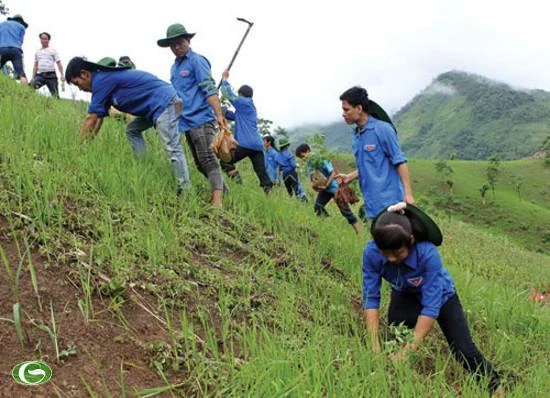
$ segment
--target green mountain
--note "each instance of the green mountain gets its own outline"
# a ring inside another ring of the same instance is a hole
[[[410,158],[444,159],[451,158],[470,160],[485,160],[493,156],[506,160],[518,159],[532,155],[539,150],[544,138],[550,135],[550,93],[540,90],[523,90],[476,75],[463,72],[451,71],[440,75],[425,89],[415,97],[393,116],[403,149]],[[300,138],[313,132],[325,132],[326,144],[329,149],[341,152],[349,152],[351,147],[350,127],[341,122],[321,126],[305,126],[292,130],[291,134]]]

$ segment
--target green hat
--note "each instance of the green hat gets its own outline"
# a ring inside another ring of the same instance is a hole
[[[402,213],[410,220],[416,242],[427,241],[432,243],[437,246],[441,246],[443,239],[442,233],[438,225],[433,220],[432,218],[419,208],[411,204],[408,204],[404,202],[400,202],[387,208],[378,214],[371,223],[370,232],[373,233],[375,225],[378,219],[384,212],[388,211]]]
[[[188,33],[183,25],[178,23],[170,25],[167,29],[166,38],[160,39],[156,43],[161,47],[169,47],[172,41],[181,37],[188,39],[191,39],[196,33]]]
[[[116,67],[117,63],[115,59],[111,57],[104,57],[97,62],[97,64],[108,67]]]
[[[282,148],[286,146],[290,145],[290,140],[285,136],[284,136],[279,139],[279,143],[278,144],[280,148]]]
[[[28,24],[24,21],[23,17],[19,14],[17,14],[12,17],[8,17],[7,20],[11,20],[16,21],[23,25],[26,29],[28,26]]]

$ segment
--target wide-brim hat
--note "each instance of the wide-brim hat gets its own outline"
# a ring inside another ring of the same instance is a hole
[[[166,37],[157,41],[157,44],[161,47],[169,47],[171,43],[176,39],[183,37],[183,38],[190,39],[194,37],[195,33],[189,33],[182,24],[177,23],[170,25],[167,29]]]
[[[87,70],[92,72],[97,71],[107,71],[126,70],[131,68],[124,66],[117,66],[116,62],[113,58],[109,57],[104,57],[97,63],[92,62],[87,60],[83,57],[73,57],[69,62],[65,70],[65,80],[70,83],[72,78],[80,75],[80,70]],[[111,65],[114,60],[114,66]]]
[[[290,145],[291,142],[290,141],[287,137],[284,136],[280,138],[278,142],[278,146],[281,148]]]
[[[382,214],[387,211],[395,212],[404,214],[410,220],[416,242],[427,241],[432,243],[437,246],[441,245],[443,240],[443,236],[439,227],[429,215],[419,208],[411,204],[408,204],[404,202],[400,202],[387,208],[378,214],[371,223],[371,234],[373,233],[376,222],[381,215]]]
[[[7,20],[11,20],[16,21],[23,25],[26,29],[28,26],[28,25],[24,20],[24,18],[19,14],[17,14],[12,17],[8,17]]]

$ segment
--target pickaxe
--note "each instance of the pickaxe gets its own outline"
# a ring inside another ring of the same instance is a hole
[[[230,70],[248,34],[254,23],[247,20],[243,18],[236,18],[237,20],[245,23],[249,25],[248,26],[247,29],[238,46],[232,57],[232,58],[227,68],[228,72]],[[217,88],[219,89],[221,85],[221,80]]]

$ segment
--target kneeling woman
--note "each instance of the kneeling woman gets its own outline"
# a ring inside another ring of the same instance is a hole
[[[416,350],[437,320],[454,356],[462,364],[465,369],[478,377],[485,376],[490,378],[489,389],[490,393],[500,397],[504,396],[499,377],[491,363],[484,358],[472,340],[465,316],[450,274],[443,266],[438,250],[432,242],[415,242],[410,219],[405,215],[386,211],[377,217],[372,229],[373,240],[367,243],[363,256],[363,315],[371,339],[373,351],[380,352],[380,345],[378,334],[380,291],[382,277],[392,285],[388,316],[389,324],[396,325],[403,323],[414,331],[414,341],[406,344],[394,355],[394,359],[404,359],[410,350]]]

